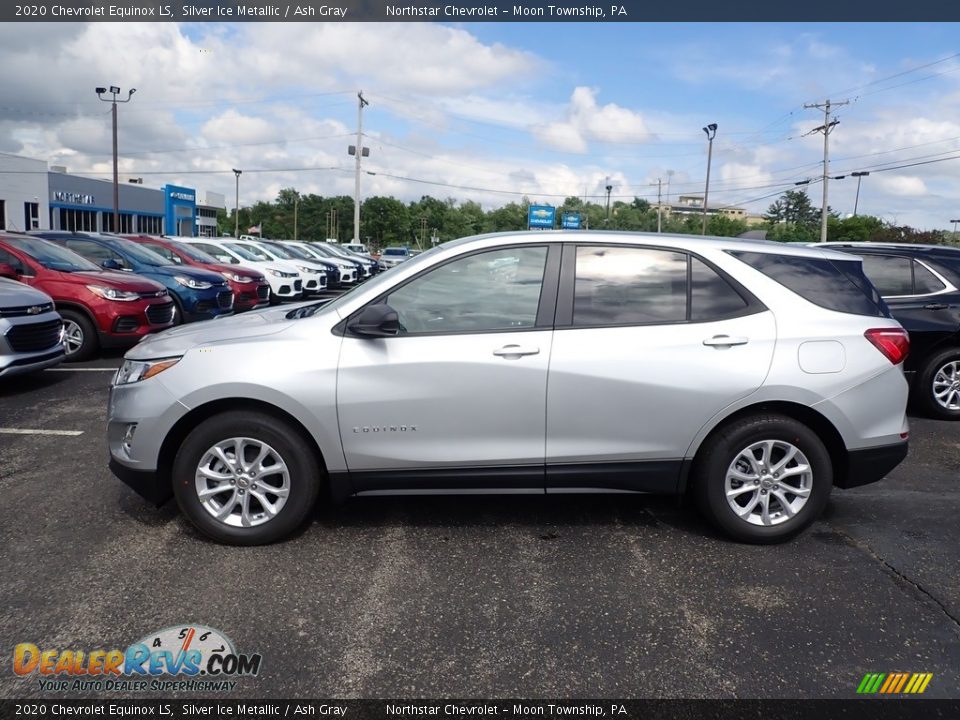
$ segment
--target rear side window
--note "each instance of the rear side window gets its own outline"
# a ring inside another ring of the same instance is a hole
[[[913,261],[914,275],[914,293],[918,295],[929,294],[935,293],[944,290],[946,286],[927,268],[919,262]]]
[[[730,251],[732,255],[751,267],[761,272],[810,302],[826,309],[851,314],[882,317],[890,317],[889,311],[876,289],[863,273],[859,259],[847,261],[804,256],[798,256],[751,252]]]
[[[901,296],[913,294],[912,262],[910,258],[902,257],[878,255],[868,255],[863,257],[863,271],[883,296]]]
[[[748,306],[747,302],[725,279],[699,259],[691,257],[691,285],[690,320],[696,322],[710,321],[739,314]]]

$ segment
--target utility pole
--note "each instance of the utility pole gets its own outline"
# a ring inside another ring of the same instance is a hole
[[[823,103],[804,104],[804,108],[824,109],[824,124],[814,129],[809,133],[824,132],[824,154],[822,180],[823,186],[823,194],[821,216],[821,242],[827,242],[828,210],[829,136],[835,126],[839,123],[839,119],[830,120],[831,109],[836,106],[848,105],[850,101],[832,102],[828,99]]]
[[[661,178],[658,178],[657,182],[655,183],[658,189],[657,202],[657,233],[661,233],[661,193],[662,183]],[[650,183],[650,187],[654,185],[654,183]]]
[[[235,174],[236,183],[235,208],[235,238],[239,238],[239,180],[242,170],[238,169],[233,169],[233,173]]]
[[[298,236],[298,210],[299,192],[294,190],[294,219],[293,240],[297,242]]]
[[[858,204],[860,188],[862,177],[871,175],[868,171],[861,171],[859,172],[852,172],[851,175],[853,177],[857,177],[858,180],[853,215],[856,216]]]
[[[960,223],[960,219],[951,219],[953,220],[949,221],[953,223],[953,231],[954,239],[956,239],[957,228],[957,224]]]
[[[357,141],[356,146],[350,146],[348,150],[349,154],[355,155],[356,160],[355,167],[354,224],[354,243],[360,243],[360,205],[361,201],[360,188],[361,166],[361,157],[369,156],[369,149],[362,146],[362,116],[363,108],[370,103],[365,100],[361,90],[358,94],[358,102]]]

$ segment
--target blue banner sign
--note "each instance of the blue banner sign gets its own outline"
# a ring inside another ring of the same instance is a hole
[[[552,229],[555,225],[555,216],[556,210],[553,206],[537,205],[530,205],[528,212],[528,229]]]
[[[573,211],[563,213],[561,225],[562,229],[572,229],[577,230],[581,228],[581,214]]]

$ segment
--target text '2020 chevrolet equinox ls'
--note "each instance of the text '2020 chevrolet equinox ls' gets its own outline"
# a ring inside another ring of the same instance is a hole
[[[748,241],[638,234],[541,232],[480,236],[449,242],[404,263],[331,302],[263,311],[150,336],[128,353],[111,386],[108,429],[112,471],[145,497],[160,504],[173,494],[185,515],[209,537],[232,544],[260,544],[283,538],[307,520],[322,488],[335,500],[352,495],[423,492],[556,493],[610,491],[692,493],[703,512],[726,533],[741,540],[766,544],[791,537],[816,520],[834,486],[848,488],[879,480],[905,457],[907,450],[907,384],[901,370],[909,339],[862,272],[861,259],[834,251]]]

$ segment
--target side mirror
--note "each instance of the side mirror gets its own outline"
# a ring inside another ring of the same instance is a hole
[[[108,258],[101,262],[101,267],[108,270],[114,270],[118,271],[123,269],[122,265],[116,260],[112,258]]]
[[[16,280],[18,279],[18,275],[15,269],[10,264],[4,263],[0,263],[0,277],[3,277],[11,279]]]
[[[368,337],[385,337],[394,336],[399,333],[399,320],[397,312],[387,304],[382,303],[368,306],[349,322],[347,327],[353,334]]]

